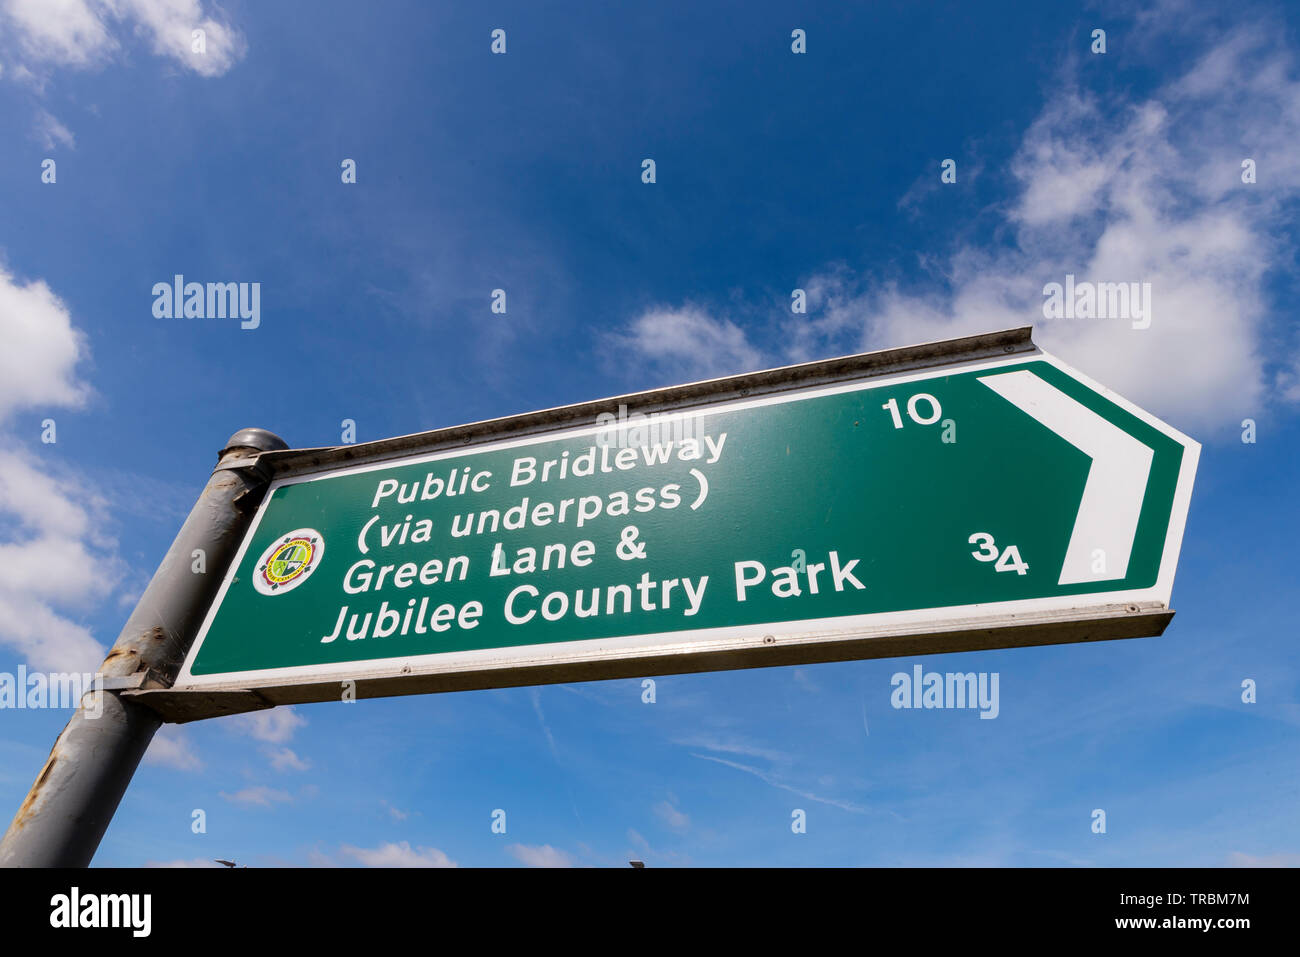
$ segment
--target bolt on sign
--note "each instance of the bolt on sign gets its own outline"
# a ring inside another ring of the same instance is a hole
[[[275,703],[338,699],[343,686],[361,697],[1155,635],[1172,619],[1169,600],[1200,445],[1038,349],[1022,329],[740,376],[365,445],[263,454],[274,479],[171,690],[135,692],[178,720]]]

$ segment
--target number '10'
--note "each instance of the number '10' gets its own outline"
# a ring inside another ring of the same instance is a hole
[[[936,398],[929,394],[919,393],[912,396],[907,402],[907,414],[916,424],[927,425],[933,424],[939,420],[942,414],[940,404]],[[892,398],[881,407],[891,413],[894,429],[900,429],[904,426],[896,400]],[[918,414],[917,405],[922,401],[929,404],[931,414],[925,417]]]

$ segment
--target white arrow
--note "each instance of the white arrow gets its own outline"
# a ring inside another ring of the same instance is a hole
[[[1153,450],[1028,370],[1020,370],[979,377],[979,381],[1089,456],[1092,460],[1058,583],[1063,585],[1125,578],[1153,458]]]

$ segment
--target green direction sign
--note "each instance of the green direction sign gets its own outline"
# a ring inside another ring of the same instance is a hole
[[[1022,353],[805,385],[796,367],[780,386],[736,395],[735,380],[718,380],[723,401],[702,400],[645,416],[625,403],[565,428],[368,461],[365,446],[354,446],[356,464],[275,478],[175,684],[175,691],[256,690],[267,701],[336,699],[349,681],[383,694],[675,672],[1157,634],[1168,621],[1170,592],[1199,445],[1028,344]]]

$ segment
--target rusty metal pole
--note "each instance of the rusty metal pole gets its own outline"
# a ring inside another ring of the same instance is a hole
[[[280,437],[261,429],[244,429],[231,437],[206,485],[100,669],[103,685],[88,693],[64,729],[0,843],[0,867],[84,867],[89,864],[138,765],[161,722],[156,712],[122,697],[122,690],[171,686],[266,488],[268,473],[258,465],[258,454],[288,448]],[[203,571],[196,571],[201,551]]]

